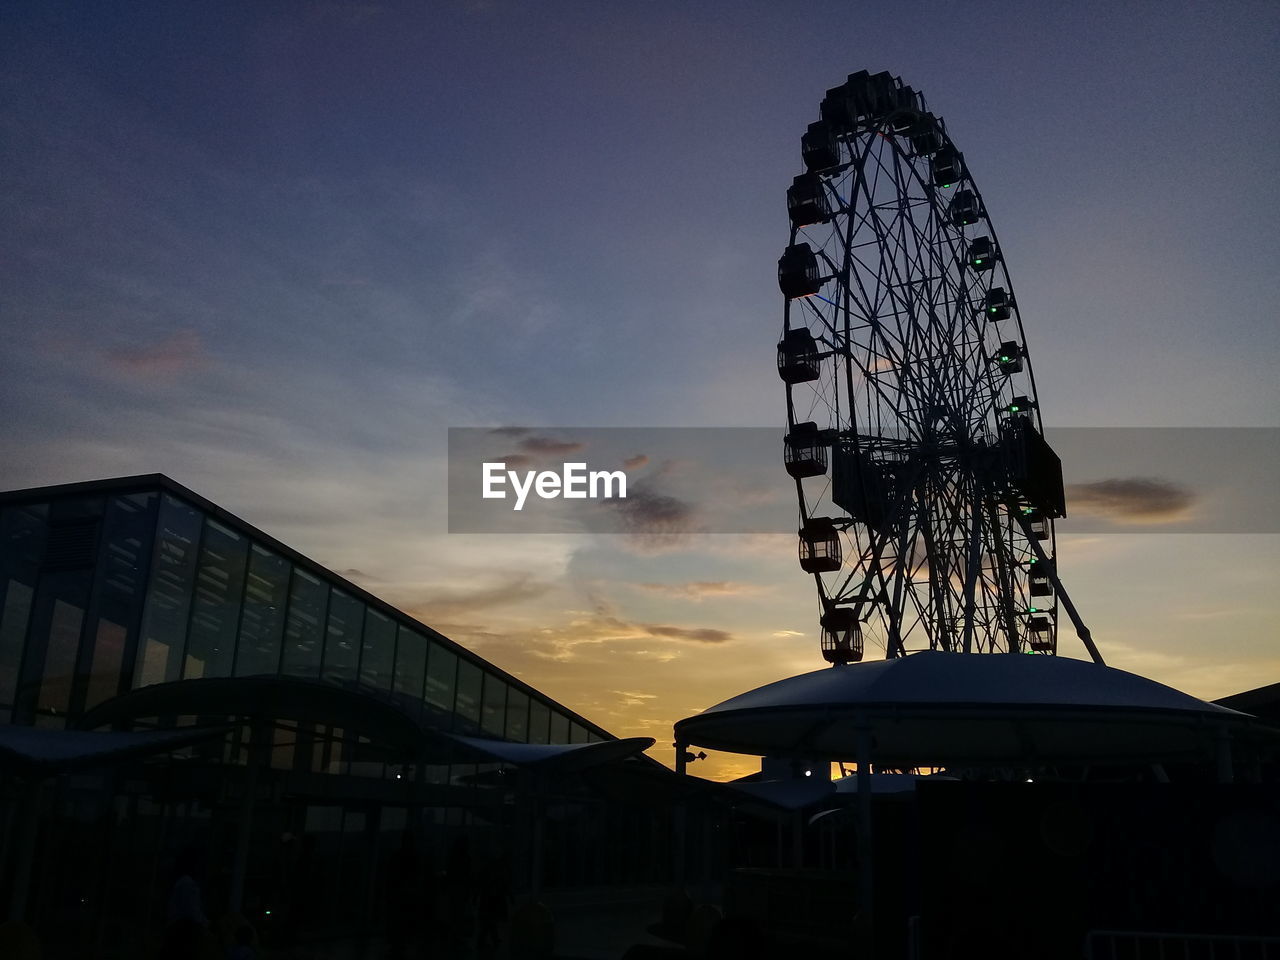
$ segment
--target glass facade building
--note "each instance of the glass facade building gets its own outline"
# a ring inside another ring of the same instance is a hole
[[[586,743],[611,738],[607,732],[414,619],[163,476],[148,476],[0,494],[0,722],[60,729],[108,699],[148,685],[201,678],[276,675],[314,679],[390,701],[434,730],[532,743]]]
[[[534,797],[526,779],[457,736],[533,744],[584,744],[615,739],[607,731],[408,615],[167,478],[152,475],[0,493],[0,725],[43,728],[50,739],[110,728],[121,732],[190,727],[213,731],[198,742],[136,760],[80,768],[44,781],[39,809],[29,914],[52,956],[144,956],[143,933],[162,929],[173,867],[184,848],[203,851],[208,915],[228,911],[236,899],[266,938],[283,945],[298,936],[343,936],[381,928],[407,845],[420,852],[423,871],[436,872],[470,848],[477,871],[496,849],[508,853],[515,885],[570,886],[657,880],[670,874],[665,814],[624,791],[606,798],[599,785],[575,774],[545,783]],[[22,773],[0,763],[0,838],[18,836],[27,794]],[[0,853],[0,903],[16,889],[15,860]],[[530,828],[536,803],[550,812]]]

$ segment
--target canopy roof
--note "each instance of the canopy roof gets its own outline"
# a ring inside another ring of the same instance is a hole
[[[1249,715],[1208,703],[1151,680],[1099,664],[1065,658],[1019,654],[966,654],[926,651],[899,658],[825,669],[771,683],[730,699],[676,724],[677,741],[737,753],[856,760],[860,729],[869,733],[871,757],[879,764],[893,766],[1019,763],[1126,763],[1200,759],[1212,754],[1216,738],[1227,732],[1233,739],[1275,749],[1280,733],[1264,727]]]
[[[184,728],[179,730],[130,732],[92,732],[42,729],[22,726],[0,725],[0,767],[27,776],[42,777],[121,762],[180,748],[203,740],[225,735],[229,728],[225,726]]]
[[[547,773],[564,773],[575,772],[640,754],[654,744],[654,738],[637,737],[591,743],[571,744],[529,744],[449,734],[450,739],[464,746],[481,760],[496,761]]]
[[[196,678],[146,686],[106,701],[84,713],[77,724],[84,730],[147,718],[173,716],[198,716],[229,717],[275,721],[313,722],[353,731],[402,756],[419,756],[441,739],[403,709],[376,692],[361,688],[344,687],[317,680],[273,675],[232,678]]]

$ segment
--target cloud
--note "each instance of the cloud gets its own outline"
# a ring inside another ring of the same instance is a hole
[[[518,427],[499,427],[490,429],[490,433],[501,436],[516,438],[525,436],[532,432],[530,428]]]
[[[1155,478],[1132,477],[1066,485],[1066,494],[1069,508],[1121,522],[1142,523],[1166,523],[1183,519],[1197,500],[1197,496],[1191,490],[1168,481]]]
[[[626,497],[599,501],[601,507],[612,511],[618,518],[625,533],[667,535],[697,532],[694,524],[697,512],[694,505],[677,497],[661,493],[649,486],[638,484],[629,486]]]
[[[181,373],[202,367],[208,362],[202,341],[197,331],[187,328],[175,332],[157,342],[141,347],[116,349],[108,352],[106,358],[109,365],[120,374],[143,375],[159,379],[170,379]]]
[[[536,455],[561,455],[578,452],[586,447],[586,442],[561,440],[546,436],[536,435],[523,438],[519,444],[520,448],[529,453]]]
[[[626,458],[622,461],[622,465],[625,470],[633,470],[642,468],[649,463],[649,459],[648,455],[642,454],[638,454]]]
[[[618,696],[620,705],[625,706],[643,706],[648,701],[657,699],[657,695],[648,693],[628,691],[616,690],[612,692]]]
[[[801,637],[806,636],[804,633],[792,630],[780,630],[772,633],[772,637],[781,638]]]
[[[713,628],[687,628],[665,625],[644,624],[640,626],[652,636],[673,639],[702,643],[715,644],[724,643],[732,640],[732,635],[726,631]]]
[[[550,589],[550,585],[525,574],[508,577],[493,585],[471,589],[445,589],[415,603],[406,611],[426,623],[433,623],[444,617],[451,617],[463,613],[526,601],[542,596]]]
[[[535,458],[527,454],[519,453],[509,453],[494,459],[500,462],[504,463],[508,469],[517,468],[526,468],[530,466],[535,462]]]
[[[699,601],[710,596],[728,596],[756,592],[761,588],[755,585],[729,581],[695,581],[676,584],[648,582],[636,584],[641,589],[666,595]]]

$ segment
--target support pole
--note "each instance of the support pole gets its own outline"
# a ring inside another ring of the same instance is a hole
[[[686,838],[688,811],[687,798],[681,798],[674,809],[673,838],[673,864],[676,883],[682,890],[687,880],[687,842]],[[687,761],[685,757],[689,744],[678,740],[674,743],[675,751],[675,772],[682,776],[686,775]]]
[[[872,740],[870,726],[863,722],[857,727],[857,783],[858,805],[857,830],[858,854],[858,913],[862,921],[859,925],[864,941],[860,947],[859,956],[871,957],[875,955],[873,925],[874,893],[874,882],[872,840],[871,768]]]
[[[40,797],[44,780],[21,781],[22,788],[15,828],[16,850],[8,919],[12,922],[21,922],[24,918],[28,901],[41,811]]]
[[[1062,585],[1057,573],[1055,565],[1050,561],[1039,541],[1031,529],[1029,523],[1021,513],[1014,513],[1039,562],[1044,563],[1057,597],[1064,607],[1076,630],[1077,635],[1096,664],[1106,665],[1093,640],[1091,634]]]
[[[530,900],[537,903],[541,888],[543,869],[544,825],[544,815],[545,775],[536,772],[531,775],[531,790],[530,809],[532,820],[530,835],[531,839],[530,860]]]
[[[267,748],[264,741],[271,727],[261,721],[255,721],[251,726],[250,741],[239,817],[228,899],[228,912],[235,914],[243,914],[244,890],[252,830],[252,825],[259,771],[267,756]]]

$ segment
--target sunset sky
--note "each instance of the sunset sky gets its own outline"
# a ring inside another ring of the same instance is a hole
[[[1206,4],[622,2],[581,2],[8,3],[0,32],[0,411],[0,489],[161,471],[421,619],[619,735],[653,735],[666,762],[672,722],[760,683],[818,667],[813,583],[796,566],[794,536],[714,534],[645,539],[617,535],[447,534],[446,436],[448,427],[697,426],[777,427],[785,422],[784,391],[772,367],[782,308],[774,266],[788,233],[784,190],[801,168],[798,141],[825,91],[856,69],[889,70],[923,92],[965,154],[999,234],[1033,352],[1045,422],[1052,427],[1280,427],[1280,218],[1275,169],[1280,151],[1280,7],[1271,2]],[[1208,460],[1175,509],[1143,513],[1142,487],[1080,490],[1097,516],[1148,521],[1152,533],[1069,532],[1059,538],[1060,571],[1109,662],[1209,698],[1280,680],[1280,536],[1157,532],[1229,487],[1233,466]],[[1169,478],[1169,465],[1114,473],[1092,463],[1079,482]],[[756,769],[757,760],[718,756],[691,771],[720,778]],[[1065,630],[1062,652],[1085,656]]]

